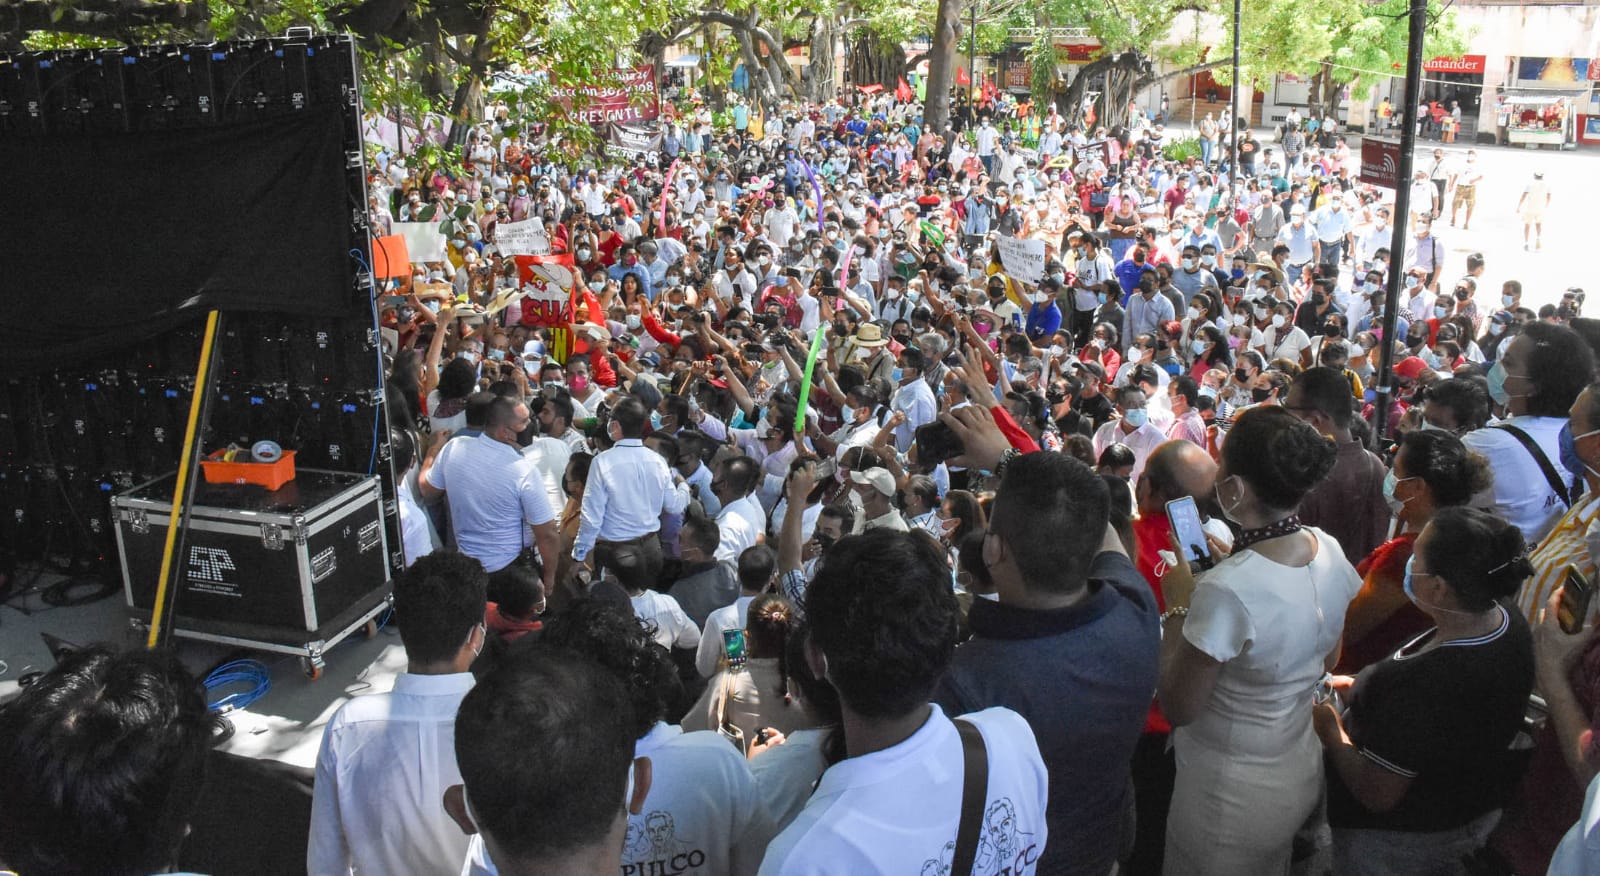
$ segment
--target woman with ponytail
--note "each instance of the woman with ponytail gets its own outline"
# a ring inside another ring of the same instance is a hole
[[[771,728],[785,734],[812,725],[790,687],[785,645],[791,628],[797,621],[794,605],[781,595],[765,594],[754,599],[749,606],[744,632],[746,659],[742,666],[728,666],[712,678],[700,699],[681,721],[684,732],[718,728],[717,713],[722,712],[723,722],[740,730],[747,746],[755,743],[760,730]]]
[[[1506,604],[1533,572],[1521,530],[1499,518],[1477,509],[1456,507],[1439,510],[1420,535],[1405,573],[1405,593],[1435,626],[1355,677],[1335,677],[1329,687],[1340,695],[1314,705],[1314,722],[1328,759],[1328,819],[1334,835],[1335,871],[1345,876],[1385,876],[1389,874],[1465,874],[1461,859],[1483,846],[1526,765],[1526,754],[1510,750],[1520,729],[1535,673],[1532,636],[1524,616]]]

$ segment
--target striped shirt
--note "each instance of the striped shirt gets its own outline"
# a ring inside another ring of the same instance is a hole
[[[1524,583],[1517,597],[1517,606],[1533,624],[1537,622],[1538,614],[1552,594],[1562,584],[1568,564],[1575,564],[1589,580],[1594,581],[1597,567],[1588,546],[1588,537],[1591,532],[1600,540],[1600,526],[1595,526],[1600,514],[1600,494],[1591,493],[1579,499],[1557,522],[1531,553],[1530,558],[1536,573]],[[1591,605],[1591,619],[1600,606]]]

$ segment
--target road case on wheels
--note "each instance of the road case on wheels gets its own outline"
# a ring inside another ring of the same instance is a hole
[[[175,636],[300,656],[302,668],[310,678],[320,677],[325,651],[364,626],[370,636],[377,618],[391,603],[390,565],[380,483],[375,476],[301,469],[294,480],[273,491],[250,484],[197,484],[185,555],[175,559],[177,596],[172,620]],[[176,477],[174,473],[133,488],[111,500],[126,599],[136,626],[148,626],[154,603]]]

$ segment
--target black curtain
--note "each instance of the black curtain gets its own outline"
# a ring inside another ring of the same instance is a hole
[[[208,310],[285,312],[311,316],[349,316],[355,303],[348,251],[350,215],[364,205],[348,202],[339,108],[316,107],[265,121],[206,128],[0,140],[0,190],[7,195],[0,216],[0,296],[6,315],[0,322],[0,363],[15,369],[53,367],[135,344]]]

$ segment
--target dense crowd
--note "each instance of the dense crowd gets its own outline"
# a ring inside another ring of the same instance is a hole
[[[732,107],[725,122],[694,101],[669,114],[661,153],[566,167],[545,139],[496,106],[466,140],[460,169],[420,168],[384,153],[370,182],[375,227],[431,222],[449,240],[444,260],[421,263],[383,300],[392,442],[408,570],[395,583],[395,620],[410,664],[391,692],[352,698],[328,722],[317,763],[307,865],[310,873],[935,874],[1313,874],[1600,873],[1594,803],[1600,657],[1588,595],[1600,546],[1600,324],[1581,318],[1581,290],[1535,312],[1480,253],[1457,264],[1432,227],[1476,165],[1420,172],[1411,216],[1393,216],[1392,195],[1356,183],[1348,147],[1332,120],[1296,120],[1268,144],[1241,130],[1235,180],[1231,120],[1203,120],[1196,152],[1177,159],[1160,125],[1083,129],[1015,104],[986,107],[957,131],[926,131],[912,109],[885,97],[812,106]],[[203,759],[204,702],[172,660],[92,649],[70,657],[0,716],[0,857],[22,873],[150,873],[172,862]],[[552,250],[536,270],[496,248],[497,225],[539,218]],[[1384,284],[1395,259],[1406,280],[1387,334]],[[1384,350],[1395,363],[1389,408],[1373,389]]]

